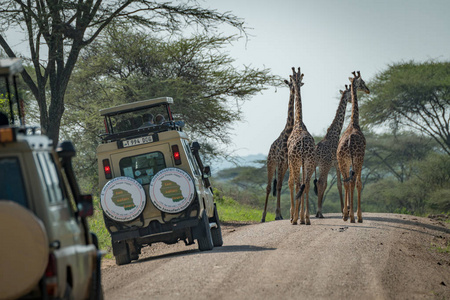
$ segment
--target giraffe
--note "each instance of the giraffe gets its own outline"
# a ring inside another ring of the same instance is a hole
[[[300,205],[300,224],[305,224],[310,225],[308,196],[311,177],[315,170],[316,162],[316,156],[314,139],[303,124],[302,113],[302,105],[301,101],[300,88],[303,84],[302,81],[304,74],[300,74],[300,67],[297,72],[292,67],[293,73],[291,77],[295,93],[295,111],[294,128],[288,140],[288,163],[290,172],[289,179],[289,184],[291,199],[290,218],[293,225],[297,224]],[[302,184],[300,187],[300,171],[302,169]],[[294,186],[296,194],[295,196],[296,204],[294,210]]]
[[[267,183],[265,204],[261,222],[265,222],[265,220],[269,195],[271,191],[271,182],[274,175],[277,176],[274,181],[274,196],[276,192],[277,199],[276,216],[275,220],[282,220],[280,204],[281,190],[284,177],[288,167],[287,145],[287,141],[292,131],[294,123],[294,92],[292,82],[284,81],[290,87],[290,96],[288,106],[288,112],[287,121],[284,129],[276,140],[271,145],[267,159],[267,172],[268,179]]]
[[[325,137],[316,145],[317,160],[317,164],[319,168],[319,178],[317,182],[318,210],[315,217],[323,218],[322,209],[322,201],[327,185],[327,180],[330,169],[334,166],[336,170],[337,182],[341,205],[341,213],[343,210],[343,202],[341,178],[336,157],[336,153],[342,128],[344,122],[347,103],[351,103],[351,93],[349,87],[345,84],[345,91],[340,90],[341,96],[334,120],[327,130]]]
[[[351,83],[352,111],[350,123],[340,139],[337,150],[337,158],[340,171],[344,179],[345,197],[345,204],[343,210],[343,220],[347,221],[349,213],[348,209],[350,206],[350,215],[351,223],[355,223],[353,201],[353,196],[355,184],[358,192],[357,205],[357,214],[358,222],[362,223],[363,221],[361,209],[361,188],[362,190],[361,174],[364,158],[366,141],[359,125],[359,112],[357,98],[357,86],[366,93],[369,94],[370,92],[362,78],[359,70],[357,73],[353,72],[354,77],[349,79]]]

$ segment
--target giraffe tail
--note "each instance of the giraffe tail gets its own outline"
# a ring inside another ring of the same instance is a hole
[[[314,192],[316,196],[318,196],[318,192],[317,181],[319,180],[315,179],[314,180]]]
[[[275,176],[273,183],[273,191],[272,191],[274,198],[277,194],[277,189],[276,191],[277,185],[276,172],[275,170],[275,174],[274,178]]]
[[[352,136],[354,135],[350,135],[349,142],[349,150],[351,158],[351,164],[350,168],[348,181],[352,181],[353,177],[355,174],[354,170],[353,172],[354,166],[353,156],[352,153],[351,144]]]
[[[315,172],[314,187],[314,192],[317,197],[318,195],[318,190],[317,181],[318,181],[317,177],[316,170],[315,170],[314,174]]]
[[[299,191],[296,196],[296,199],[300,199],[303,193],[305,188],[305,184],[302,184]]]

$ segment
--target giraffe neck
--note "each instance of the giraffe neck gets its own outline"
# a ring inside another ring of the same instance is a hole
[[[352,105],[351,123],[355,128],[359,128],[359,111],[357,97],[357,91],[356,87],[353,82],[351,85],[351,89]]]
[[[288,107],[288,110],[287,121],[283,132],[288,138],[294,127],[294,105],[295,93],[291,90]]]
[[[332,123],[328,129],[325,137],[328,139],[335,137],[338,139],[342,129],[345,117],[346,108],[347,104],[347,100],[345,98],[345,93],[341,95],[341,97],[340,102],[334,119]]]
[[[300,90],[300,86],[296,86],[295,89],[295,115],[294,126],[297,128],[302,128],[303,123],[302,116],[302,107]]]

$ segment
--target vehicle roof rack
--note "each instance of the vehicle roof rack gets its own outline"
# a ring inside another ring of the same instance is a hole
[[[14,89],[13,93],[17,107],[18,114],[20,125],[24,125],[23,115],[21,111],[18,95],[18,92],[16,80],[16,75],[23,71],[22,60],[19,58],[9,58],[5,59],[0,59],[0,76],[5,78],[6,89],[7,95],[9,102],[10,116],[9,116],[11,124],[14,125],[14,119],[13,100],[11,96],[12,93],[10,87],[10,80],[12,80],[13,87]]]
[[[19,73],[23,71],[23,68],[22,63],[20,58],[8,58],[6,59],[0,59],[0,76],[11,76]]]
[[[169,97],[159,97],[161,98],[157,98],[124,104],[122,104],[117,106],[104,109],[101,109],[100,112],[101,116],[118,114],[119,113],[124,113],[143,109],[159,104],[173,104],[173,98]]]

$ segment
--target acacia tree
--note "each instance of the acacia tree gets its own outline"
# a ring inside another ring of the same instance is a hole
[[[416,63],[412,61],[393,64],[386,70],[381,72],[369,84],[371,91],[370,95],[364,96],[360,108],[362,124],[372,127],[381,124],[390,126],[395,132],[401,129],[419,131],[432,138],[437,142],[444,152],[450,155],[450,62],[434,62]]]
[[[390,134],[377,135],[370,133],[366,135],[367,140],[366,155],[364,163],[365,174],[370,176],[368,183],[380,180],[389,176],[393,176],[398,181],[402,183],[410,179],[416,172],[414,165],[415,162],[425,159],[427,155],[431,153],[436,144],[430,137],[415,134],[411,132],[406,132],[394,135]]]
[[[62,120],[62,137],[71,139],[76,145],[81,158],[76,164],[83,175],[95,174],[95,149],[99,142],[97,136],[103,128],[103,122],[98,113],[99,109],[125,103],[154,98],[169,96],[175,100],[172,109],[176,119],[185,121],[184,129],[193,140],[198,139],[202,146],[202,152],[208,158],[214,156],[226,156],[230,153],[225,148],[231,141],[228,128],[236,121],[241,120],[240,103],[269,86],[282,84],[282,79],[270,74],[268,69],[259,69],[246,66],[239,68],[234,65],[234,60],[222,50],[224,46],[233,41],[235,37],[197,35],[165,39],[136,30],[123,26],[110,26],[97,40],[82,51],[66,93],[66,112]]]
[[[81,50],[93,42],[108,25],[113,22],[125,22],[133,26],[140,26],[154,32],[164,30],[171,32],[177,32],[185,26],[192,25],[197,25],[206,30],[215,30],[219,24],[227,24],[241,31],[245,30],[242,20],[229,13],[219,13],[215,10],[203,9],[193,0],[188,4],[157,1],[137,0],[111,0],[107,1],[97,0],[62,1],[51,0],[45,1],[0,0],[0,45],[9,57],[17,57],[17,49],[13,49],[5,37],[5,32],[11,28],[24,33],[28,42],[30,56],[28,58],[34,67],[34,74],[30,74],[26,71],[22,72],[23,79],[38,102],[41,128],[52,139],[57,143],[59,136],[61,119],[64,112],[64,97],[68,84]]]

